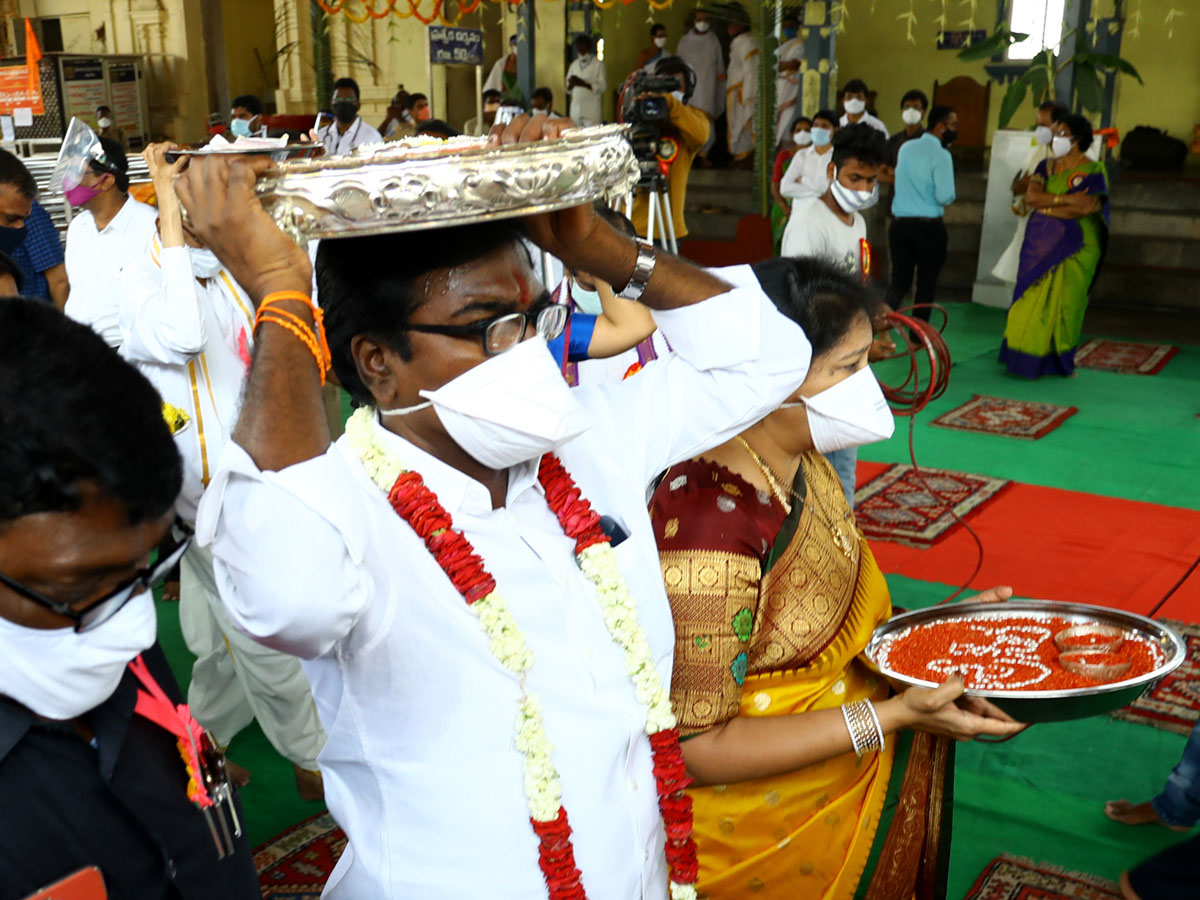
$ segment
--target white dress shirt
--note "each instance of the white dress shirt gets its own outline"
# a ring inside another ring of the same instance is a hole
[[[813,146],[800,149],[794,154],[780,183],[780,192],[785,198],[798,199],[822,196],[829,187],[828,167],[832,159],[832,149],[819,154]],[[796,208],[793,204],[793,217]]]
[[[319,140],[324,144],[326,155],[344,155],[349,153],[354,149],[362,145],[381,142],[383,139],[378,130],[363,121],[360,117],[356,117],[344,133],[339,132],[336,120],[320,130],[318,134]]]
[[[164,400],[184,410],[192,421],[174,437],[183,461],[184,481],[176,512],[187,521],[194,522],[200,497],[211,479],[236,420],[253,349],[253,303],[225,271],[202,282],[194,278],[188,247],[161,248],[156,235],[149,254],[125,269],[121,279],[121,355],[139,368],[158,390]]]
[[[569,85],[572,75],[589,84],[589,88],[580,87],[568,88],[568,93],[570,98],[569,117],[582,127],[601,124],[603,120],[602,105],[603,95],[607,88],[606,65],[594,55],[586,62],[581,57],[573,61],[567,72],[567,81]]]
[[[261,472],[242,448],[230,443],[200,510],[197,532],[202,543],[212,542],[221,594],[236,624],[262,643],[302,656],[329,739],[320,758],[328,807],[348,835],[349,845],[326,886],[324,900],[476,900],[527,900],[546,896],[514,738],[518,682],[493,656],[478,622],[419,538],[388,504],[343,437],[323,455],[277,472]],[[535,656],[527,688],[539,696],[572,827],[575,857],[592,900],[665,899],[668,890],[663,841],[643,705],[636,697],[620,649],[608,635],[596,597],[536,479],[536,460],[510,468],[506,505],[494,510],[486,488],[376,424],[378,438],[432,489],[485,562]],[[559,456],[597,512],[616,518],[631,536],[615,549],[665,685],[670,683],[674,631],[645,500],[646,485],[659,471],[728,439],[776,407],[803,381],[811,354],[804,333],[767,301],[748,266],[720,272],[736,288],[697,306],[653,314],[676,352],[625,381],[580,387],[575,394],[591,415],[591,428],[559,449]]]
[[[122,207],[103,230],[97,230],[93,214],[87,210],[77,211],[68,228],[65,255],[65,263],[71,290],[65,309],[67,316],[92,328],[112,347],[119,347],[121,342],[119,277],[124,268],[147,253],[152,235],[156,232],[157,210],[128,196]]]
[[[884,122],[870,113],[864,111],[862,117],[856,122],[851,122],[847,114],[843,113],[839,121],[839,127],[845,127],[851,124],[866,124],[880,131],[885,137],[889,137],[890,133]]]

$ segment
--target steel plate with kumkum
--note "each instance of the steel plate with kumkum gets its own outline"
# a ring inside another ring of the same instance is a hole
[[[1066,720],[1109,713],[1126,706],[1181,664],[1186,657],[1186,644],[1172,629],[1156,621],[1127,612],[1089,605],[1036,600],[1014,600],[1003,603],[965,603],[901,613],[877,628],[863,653],[866,663],[900,690],[910,686],[935,687],[956,673],[964,679],[967,694],[988,699],[1018,721],[1030,723]]]

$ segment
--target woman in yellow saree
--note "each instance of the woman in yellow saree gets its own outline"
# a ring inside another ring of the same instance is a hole
[[[823,452],[891,435],[891,414],[867,365],[873,298],[855,281],[815,259],[775,259],[755,267],[764,288],[783,312],[803,327],[814,348],[810,375],[789,402],[735,439],[667,472],[652,500],[651,511],[677,631],[672,696],[691,776],[702,897],[850,900],[861,886],[893,773],[899,732],[914,728],[926,733],[909,749],[904,793],[867,894],[869,900],[904,900],[937,878],[938,769],[944,770],[948,743],[931,740],[930,734],[966,739],[982,734],[1006,736],[1021,728],[987,703],[961,700],[962,683],[957,678],[935,690],[914,688],[896,696],[857,659],[875,627],[892,615],[887,586]],[[1002,599],[1012,592],[998,587],[978,599]]]

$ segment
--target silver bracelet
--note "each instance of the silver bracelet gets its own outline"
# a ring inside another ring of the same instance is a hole
[[[861,759],[866,753],[882,751],[882,729],[877,726],[877,720],[871,702],[864,700],[842,705],[841,708],[856,756]]]
[[[617,296],[623,299],[634,301],[639,300],[644,292],[651,278],[656,265],[656,251],[653,245],[640,238],[635,238],[638,249],[638,254],[633,273],[628,283]]]
[[[876,710],[871,700],[865,701],[874,723],[878,738],[878,750],[882,753],[885,748],[885,735],[879,718]]]

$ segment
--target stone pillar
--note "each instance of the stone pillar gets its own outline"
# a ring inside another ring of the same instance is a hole
[[[314,37],[312,23],[311,0],[275,0],[275,12],[279,46],[290,48],[287,52],[281,53],[278,59],[279,87],[276,92],[276,104],[279,114],[309,112],[322,105],[317,102],[316,72],[313,63]]]

